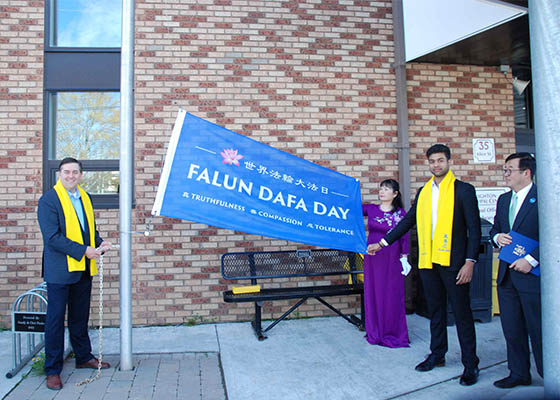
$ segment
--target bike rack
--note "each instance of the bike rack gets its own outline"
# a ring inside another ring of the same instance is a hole
[[[14,302],[12,306],[12,347],[13,369],[6,374],[6,378],[11,378],[17,374],[44,346],[44,323],[46,315],[48,300],[46,283],[44,282],[39,285],[21,294]]]

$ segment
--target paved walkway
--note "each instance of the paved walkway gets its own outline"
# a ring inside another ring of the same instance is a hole
[[[114,356],[105,357],[104,361],[109,361],[114,368],[103,370],[98,379],[90,383],[78,386],[77,384],[87,378],[91,378],[97,375],[97,370],[74,369],[74,359],[66,359],[63,370],[62,379],[64,386],[61,391],[53,391],[46,388],[44,376],[29,375],[6,396],[5,400],[48,400],[52,399],[61,400],[76,400],[97,399],[110,400],[193,399],[209,400],[226,398],[218,355],[214,353],[179,353],[175,354],[161,354],[141,355],[134,357],[134,371],[121,371],[118,367],[120,357]]]
[[[409,348],[393,349],[369,345],[359,330],[339,317],[292,320],[284,321],[270,331],[267,341],[258,342],[249,323],[208,324],[191,327],[146,327],[133,329],[134,371],[119,371],[119,329],[104,329],[103,340],[104,360],[111,362],[112,368],[104,371],[97,381],[77,387],[75,383],[96,374],[96,370],[75,370],[73,358],[66,360],[62,376],[65,387],[57,392],[46,389],[44,376],[0,378],[0,395],[7,400],[34,399],[79,400],[148,399],[152,400],[193,399],[245,400],[250,399],[283,400],[301,400],[446,399],[544,399],[543,382],[534,369],[532,386],[505,390],[496,389],[492,383],[508,374],[505,358],[505,345],[499,319],[495,317],[491,323],[476,323],[478,351],[481,371],[478,384],[465,388],[457,383],[463,370],[455,327],[449,327],[449,347],[445,367],[424,373],[414,372],[414,366],[426,356],[429,346],[429,321],[422,317],[410,314],[407,319],[411,343]],[[10,332],[1,332],[0,337],[0,356],[7,360],[4,343]],[[91,335],[95,353],[98,341],[96,330]]]

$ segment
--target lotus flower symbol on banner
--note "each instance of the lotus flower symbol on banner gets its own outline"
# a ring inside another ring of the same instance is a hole
[[[239,154],[238,155],[238,150],[228,149],[224,149],[224,151],[220,153],[223,158],[223,163],[226,164],[240,166],[239,160],[243,158],[243,156]]]

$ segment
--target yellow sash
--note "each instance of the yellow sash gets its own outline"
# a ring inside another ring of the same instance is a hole
[[[67,191],[59,180],[54,187],[57,194],[63,210],[66,226],[66,237],[71,240],[84,245],[80,224],[78,217]],[[93,207],[89,196],[79,185],[78,188],[87,219],[91,247],[95,247],[95,229]],[[85,271],[86,267],[85,254],[80,261],[67,255],[68,272]],[[90,259],[90,273],[92,277],[98,273],[95,259]]]
[[[444,266],[450,266],[454,204],[455,176],[450,170],[439,185],[438,215],[434,235],[432,240],[432,214],[431,193],[434,176],[427,182],[421,191],[418,200],[416,212],[418,235],[419,257],[419,268],[428,269],[432,269],[432,263],[436,263]]]

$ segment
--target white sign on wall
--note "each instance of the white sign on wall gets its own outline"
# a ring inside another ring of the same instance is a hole
[[[487,220],[492,224],[495,216],[498,197],[502,194],[510,190],[509,188],[505,187],[496,187],[492,188],[476,188],[476,193],[479,205],[480,217]]]
[[[495,153],[494,138],[480,138],[478,139],[473,139],[473,157],[474,163],[495,163]]]

